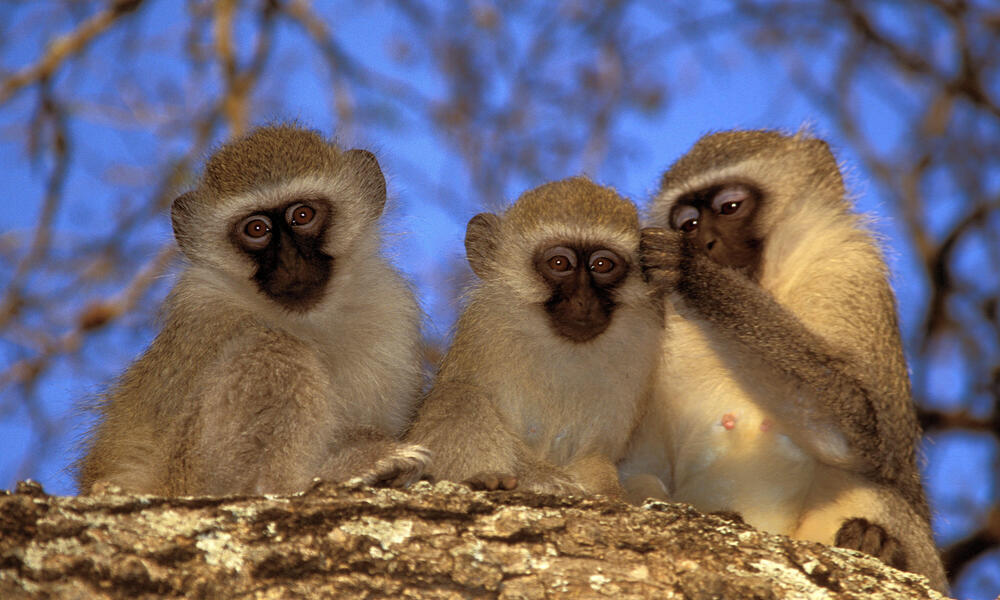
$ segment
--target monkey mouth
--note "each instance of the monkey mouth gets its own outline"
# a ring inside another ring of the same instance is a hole
[[[287,309],[299,312],[307,311],[320,302],[325,294],[328,283],[333,273],[333,258],[325,255],[311,257],[307,260],[286,261],[281,269],[274,270],[266,275],[259,273],[254,277],[260,290],[267,296]]]
[[[594,318],[578,319],[570,318],[566,319],[550,318],[550,323],[553,329],[560,337],[576,343],[581,343],[589,341],[599,336],[606,330],[610,323],[610,318],[605,317],[603,318]]]

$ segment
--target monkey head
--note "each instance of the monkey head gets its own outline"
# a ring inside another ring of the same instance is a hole
[[[705,254],[718,264],[738,269],[755,279],[759,277],[763,260],[764,242],[777,225],[793,217],[796,211],[832,210],[843,211],[850,209],[844,200],[843,182],[835,160],[825,142],[801,135],[787,136],[771,131],[729,131],[705,136],[665,173],[651,212],[653,224],[675,231],[688,251]]]
[[[377,244],[378,236],[371,234],[386,202],[385,179],[373,154],[362,150],[341,151],[315,132],[288,125],[261,127],[245,136],[225,144],[209,158],[199,186],[176,199],[171,207],[174,233],[182,252],[195,265],[206,266],[218,275],[249,283],[268,299],[291,311],[307,311],[322,300],[337,272],[338,260],[349,256],[363,246]]]
[[[470,266],[486,287],[499,294],[513,294],[513,303],[533,305],[560,338],[573,343],[584,343],[602,334],[611,324],[616,311],[621,304],[639,305],[645,292],[636,264],[639,237],[637,212],[634,205],[609,188],[600,186],[584,178],[572,178],[546,184],[524,194],[503,216],[487,213],[477,215],[469,222],[465,242]]]

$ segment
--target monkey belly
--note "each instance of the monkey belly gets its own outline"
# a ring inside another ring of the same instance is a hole
[[[737,379],[734,374],[744,366],[737,363],[738,357],[719,356],[705,331],[692,321],[677,319],[667,324],[675,334],[665,342],[666,353],[657,390],[661,424],[670,470],[669,477],[659,474],[667,484],[670,500],[690,503],[702,511],[737,511],[752,526],[776,533],[791,534],[795,529],[815,474],[816,461],[783,434],[779,420],[765,412],[753,398],[785,391],[755,386],[751,381]]]
[[[788,437],[776,432],[769,419],[754,408],[745,406],[722,413],[713,423],[692,426],[674,448],[674,476],[670,496],[672,500],[690,503],[704,512],[727,510],[740,513],[746,522],[760,529],[776,533],[791,534],[798,523],[800,511],[814,477],[815,464],[812,458],[792,443]]]

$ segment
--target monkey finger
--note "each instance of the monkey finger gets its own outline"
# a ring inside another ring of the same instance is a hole
[[[506,473],[484,472],[472,476],[466,479],[463,483],[473,489],[478,490],[494,491],[499,490],[511,490],[517,488],[517,480],[516,476]]]
[[[645,227],[640,230],[640,244],[642,245],[663,246],[667,244],[671,236],[671,232],[664,228],[660,227]]]
[[[676,246],[672,237],[665,229],[659,228],[643,228],[640,233],[640,258],[648,262],[655,262],[655,259],[665,256],[672,246]]]
[[[512,490],[516,488],[518,484],[517,477],[512,475],[508,475],[500,477],[499,482],[499,488],[505,490]]]
[[[639,261],[643,274],[648,282],[658,277],[662,279],[662,272],[672,272],[676,271],[681,258],[680,243],[675,233],[659,228],[647,228],[642,230],[640,241]]]
[[[901,545],[897,539],[891,535],[882,527],[863,518],[853,518],[847,520],[842,524],[835,537],[835,544],[840,547],[857,550],[877,557],[887,564],[906,570],[906,557]]]

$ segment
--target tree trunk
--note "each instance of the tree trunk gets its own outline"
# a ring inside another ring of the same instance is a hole
[[[418,598],[778,598],[940,598],[921,576],[900,572],[862,554],[767,534],[717,516],[704,516],[686,505],[651,502],[639,508],[604,499],[561,498],[514,492],[475,492],[448,482],[418,484],[408,491],[318,484],[304,494],[286,497],[217,497],[169,498],[108,493],[90,497],[54,497],[45,495],[40,486],[29,481],[0,496],[0,598],[43,597],[94,598],[175,597],[196,598],[255,597]]]

